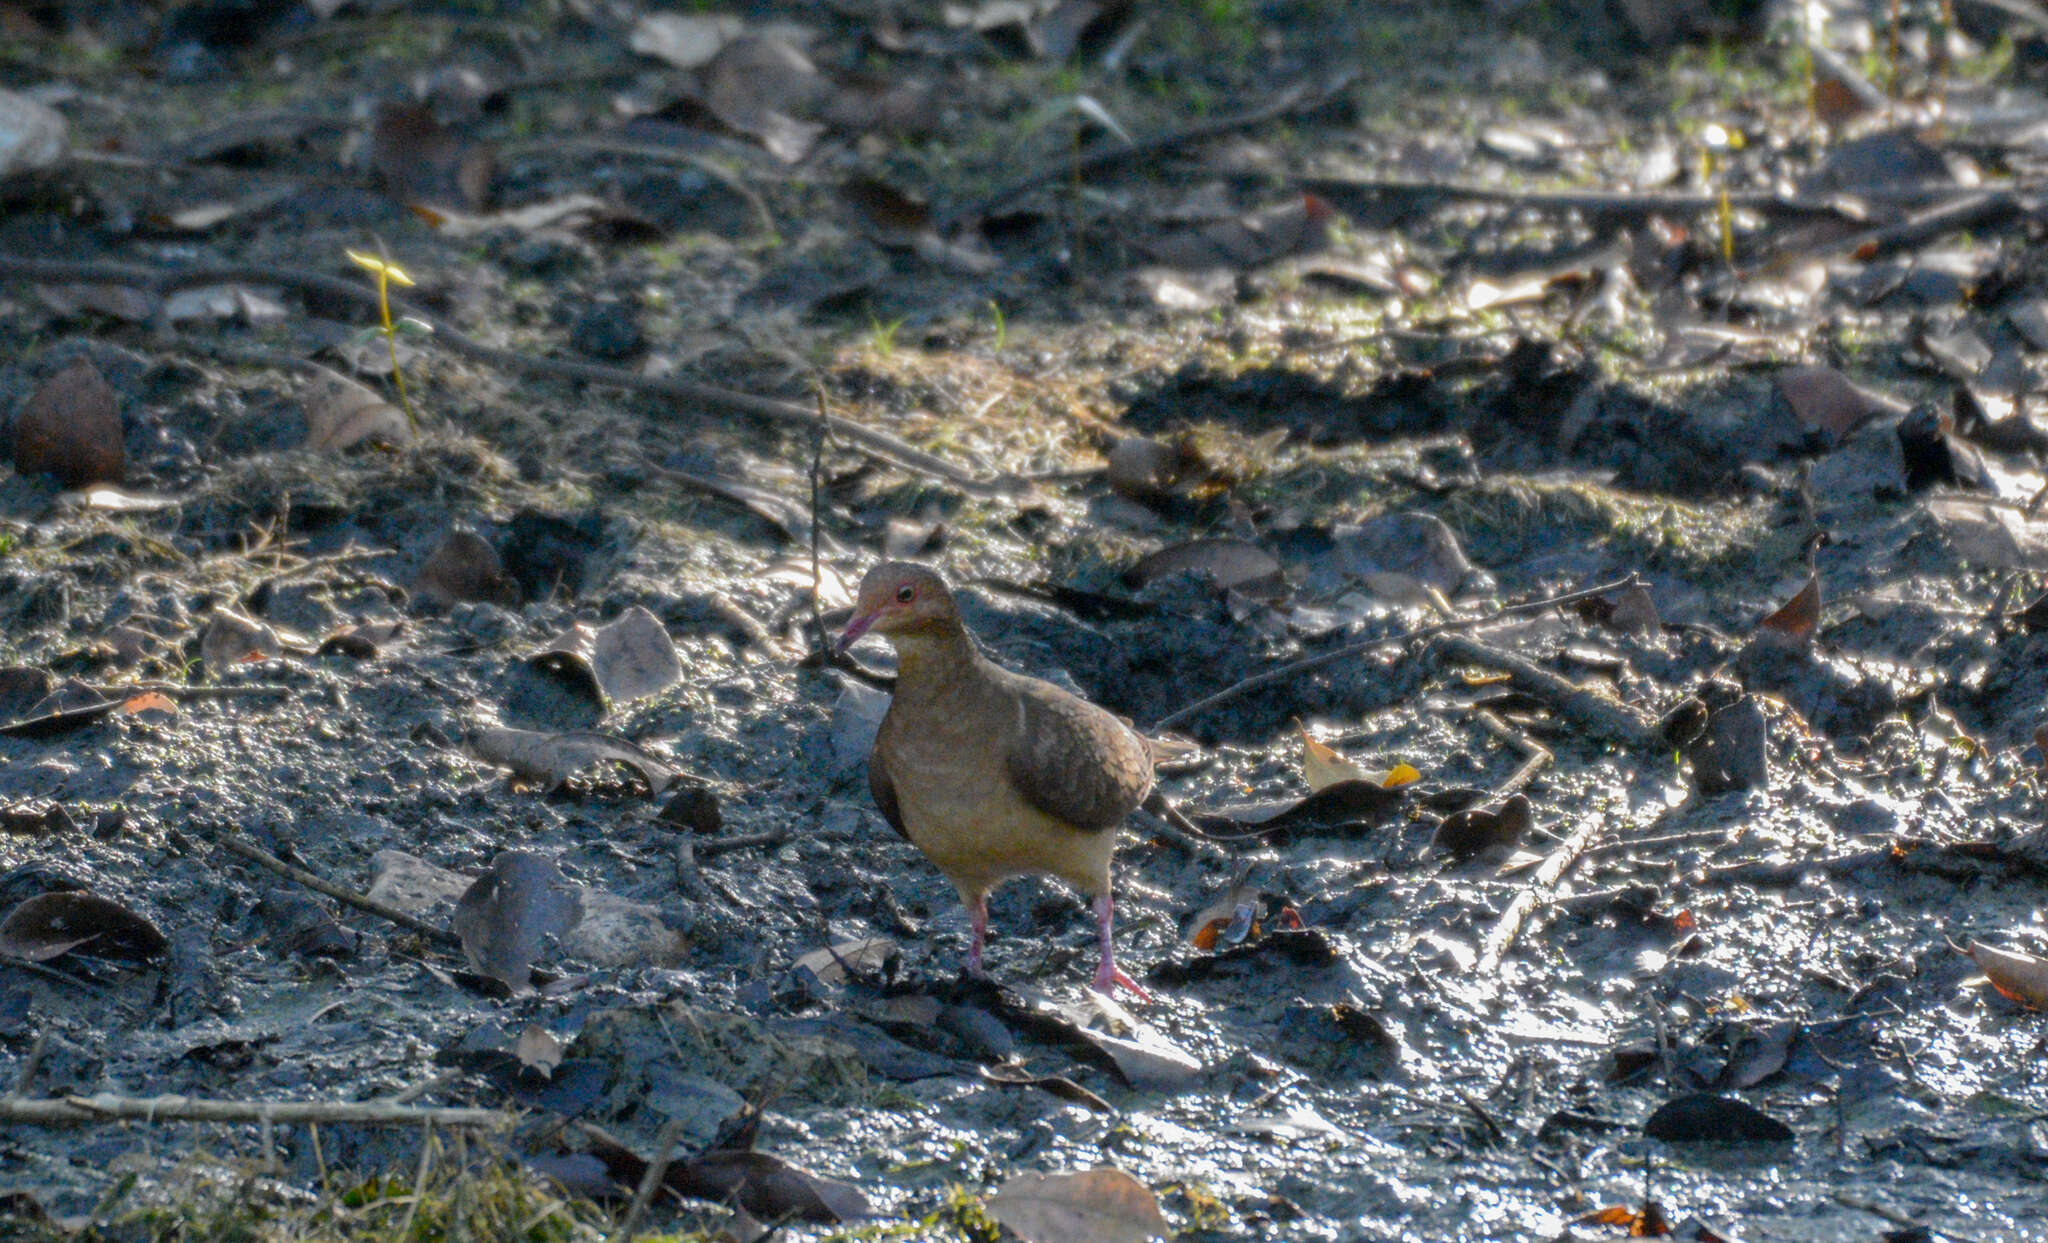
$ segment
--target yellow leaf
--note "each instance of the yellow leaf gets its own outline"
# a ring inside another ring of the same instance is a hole
[[[1377,783],[1387,789],[1394,789],[1419,781],[1421,776],[1420,771],[1405,763],[1398,763],[1385,774],[1377,778]]]

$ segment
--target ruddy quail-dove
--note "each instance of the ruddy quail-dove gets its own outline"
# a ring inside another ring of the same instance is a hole
[[[860,583],[855,612],[837,642],[841,653],[870,630],[890,641],[900,657],[894,694],[870,755],[869,774],[873,798],[890,825],[921,850],[955,885],[969,908],[971,926],[968,972],[981,977],[989,892],[1006,879],[1044,873],[1066,881],[1093,899],[1101,945],[1095,987],[1107,993],[1119,984],[1146,995],[1115,963],[1110,866],[1119,826],[1152,788],[1152,750],[1116,716],[1044,681],[1011,672],[988,660],[965,630],[944,580],[922,565],[888,561],[873,568]]]

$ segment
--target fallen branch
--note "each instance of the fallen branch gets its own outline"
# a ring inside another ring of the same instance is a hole
[[[1560,716],[1587,734],[1636,749],[1664,746],[1654,719],[1593,690],[1586,689],[1524,657],[1493,648],[1467,636],[1450,635],[1440,639],[1434,647],[1439,660],[1476,665],[1508,674],[1515,687],[1547,701]]]
[[[210,1100],[182,1096],[132,1097],[103,1093],[91,1097],[35,1098],[0,1097],[0,1121],[28,1125],[74,1125],[121,1119],[147,1121],[192,1121],[234,1123],[349,1123],[369,1125],[433,1125],[501,1130],[510,1129],[516,1120],[510,1112],[477,1108],[404,1106],[384,1102],[254,1101]]]
[[[393,313],[409,316],[431,327],[434,337],[456,353],[500,369],[521,374],[604,385],[727,411],[770,425],[815,428],[820,415],[803,405],[685,380],[650,377],[614,367],[541,357],[483,343],[407,300],[390,297]],[[0,278],[138,286],[159,295],[178,289],[214,284],[257,284],[289,287],[370,307],[378,305],[378,292],[357,282],[311,270],[234,265],[196,265],[167,269],[121,263],[36,259],[0,254]],[[983,480],[961,468],[890,435],[842,418],[827,416],[831,431],[903,468],[941,479],[976,495],[1006,494],[1021,484],[1007,479]]]
[[[232,834],[222,833],[214,839],[222,849],[297,883],[415,932],[437,945],[461,949],[460,939],[452,932],[364,895],[335,884],[305,870],[288,864],[249,842]]]
[[[1632,575],[1606,584],[1506,606],[1486,615],[1435,623],[1388,636],[1351,643],[1314,656],[1303,658],[1242,680],[1218,692],[1178,710],[1155,723],[1153,732],[1168,730],[1208,710],[1260,688],[1371,651],[1445,633],[1483,627],[1505,618],[1569,604],[1636,585],[1638,580]]]

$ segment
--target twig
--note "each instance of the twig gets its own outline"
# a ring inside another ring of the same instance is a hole
[[[753,834],[722,838],[714,838],[694,845],[696,853],[703,857],[713,857],[729,852],[761,846],[775,846],[790,840],[792,835],[787,829],[776,829]]]
[[[2030,205],[2016,192],[2003,189],[1975,192],[1960,199],[1940,204],[1892,224],[1851,235],[1823,248],[1828,251],[1872,258],[1917,245],[1951,233],[1977,228],[2030,210]]]
[[[1156,822],[1146,827],[1148,831],[1190,858],[1229,858],[1228,853],[1218,843],[1227,839],[1209,833],[1193,823],[1155,787],[1139,808],[1157,818]]]
[[[1108,166],[1128,167],[1178,147],[1265,123],[1293,113],[1318,109],[1348,87],[1357,75],[1353,70],[1320,83],[1299,82],[1284,88],[1269,100],[1244,112],[1157,133],[1129,142],[1111,139],[1033,169],[976,201],[941,214],[936,223],[942,231],[960,223],[988,215],[1025,191],[1053,182],[1077,181],[1086,174]]]
[[[212,1100],[175,1095],[132,1097],[103,1092],[90,1097],[34,1098],[0,1097],[0,1121],[29,1125],[85,1124],[113,1119],[239,1123],[339,1123],[373,1125],[431,1125],[496,1130],[510,1129],[516,1120],[510,1112],[477,1108],[396,1106],[384,1102],[264,1101]]]
[[[1330,651],[1291,662],[1243,680],[1164,717],[1153,726],[1154,732],[1169,729],[1221,704],[1234,700],[1251,691],[1383,647],[1393,646],[1441,634],[1485,626],[1509,617],[1569,604],[1638,584],[1634,574],[1610,583],[1502,607],[1486,615],[1435,623],[1388,636],[1350,643]]]
[[[1495,789],[1487,803],[1496,805],[1528,784],[1538,772],[1554,761],[1553,753],[1524,734],[1511,728],[1491,712],[1481,711],[1476,714],[1476,718],[1482,727],[1525,755],[1525,762]]]
[[[221,686],[198,686],[161,682],[98,685],[86,684],[85,688],[105,698],[123,700],[140,694],[153,693],[181,701],[242,698],[287,697],[293,694],[293,687],[272,684]]]
[[[829,418],[822,379],[816,389],[818,419],[815,430],[809,482],[810,490],[810,527],[809,531],[811,582],[810,609],[819,650],[829,662],[832,655],[832,643],[823,619],[821,601],[820,526],[823,457],[829,428]]]
[[[1481,666],[1507,673],[1518,688],[1548,701],[1562,718],[1595,737],[1639,749],[1662,745],[1655,722],[1646,715],[1592,690],[1585,689],[1521,656],[1490,647],[1464,635],[1446,635],[1435,646],[1440,659]]]
[[[620,368],[541,357],[485,344],[407,300],[393,297],[390,307],[428,325],[436,339],[458,354],[501,369],[534,376],[586,382],[669,398],[680,404],[724,410],[772,425],[810,427],[819,417],[803,405],[680,379],[645,376]],[[0,254],[0,278],[136,286],[158,293],[206,284],[255,283],[290,287],[368,306],[377,306],[376,291],[348,280],[311,270],[234,265],[196,265],[167,269],[110,262],[43,260]],[[1017,489],[1009,479],[982,480],[963,469],[888,434],[836,416],[828,421],[831,429],[847,441],[862,446],[904,468],[939,478],[976,495],[1001,495]]]
[[[452,932],[383,903],[328,881],[312,873],[288,864],[249,842],[232,834],[222,833],[215,838],[216,843],[225,850],[288,879],[417,933],[436,944],[453,948],[461,948],[461,940]]]
[[[608,1243],[630,1243],[657,1189],[661,1187],[671,1163],[685,1118],[672,1116],[665,1122],[656,1139],[653,1159],[649,1162],[629,1207],[618,1227],[609,1238]]]
[[[1497,971],[1528,918],[1538,907],[1549,892],[1577,860],[1605,824],[1603,817],[1586,815],[1578,828],[1549,853],[1535,869],[1522,889],[1516,893],[1484,938],[1475,968],[1483,976]]]

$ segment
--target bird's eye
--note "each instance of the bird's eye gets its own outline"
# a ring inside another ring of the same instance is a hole
[[[915,589],[913,585],[906,584],[898,588],[895,597],[899,603],[909,603],[914,599]]]

